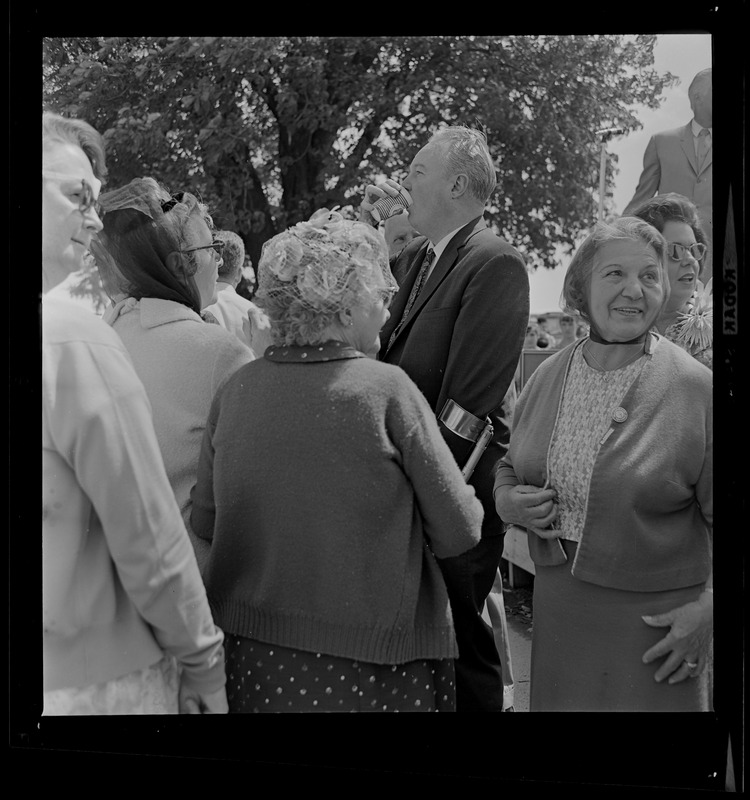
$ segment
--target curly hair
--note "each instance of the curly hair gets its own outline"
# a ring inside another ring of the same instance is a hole
[[[662,308],[666,305],[669,295],[669,283],[665,263],[667,242],[655,227],[636,217],[622,217],[609,223],[599,222],[575,252],[564,277],[560,306],[564,313],[580,316],[590,327],[592,323],[589,310],[589,300],[592,274],[597,253],[602,246],[614,241],[629,240],[643,243],[653,248],[657,255],[664,293]]]
[[[321,343],[324,339],[326,330],[337,322],[340,312],[371,301],[382,289],[394,291],[398,287],[389,269],[387,248],[384,238],[370,226],[364,223],[344,220],[338,212],[320,209],[308,221],[298,224],[265,243],[258,266],[258,291],[254,299],[270,318],[272,340],[278,345],[300,345]]]
[[[55,142],[74,145],[81,148],[91,163],[94,174],[97,179],[103,182],[107,174],[103,137],[89,124],[83,120],[68,118],[48,111],[43,113],[42,132],[43,148]]]
[[[187,244],[186,232],[192,216],[199,215],[211,229],[213,224],[206,206],[190,193],[171,194],[153,178],[136,178],[123,187],[101,195],[99,199],[104,212],[103,229],[91,246],[105,290],[110,297],[158,298],[183,303],[200,315],[201,307],[200,295],[194,280],[198,262],[194,253],[180,253],[180,259],[169,259],[170,254],[184,250]]]
[[[679,193],[666,193],[657,195],[642,203],[631,211],[631,216],[637,217],[649,223],[662,233],[666,224],[671,221],[685,223],[691,228],[697,242],[708,248],[708,240],[701,224],[696,206],[689,199]],[[699,260],[699,276],[705,262],[705,256]]]

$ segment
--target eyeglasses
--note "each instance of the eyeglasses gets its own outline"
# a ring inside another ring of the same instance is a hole
[[[104,211],[101,205],[94,196],[93,188],[89,185],[85,179],[81,180],[82,185],[81,198],[79,202],[79,211],[84,214],[93,209],[101,219],[104,215]]]
[[[225,246],[225,242],[218,240],[214,240],[208,245],[187,248],[178,252],[182,253],[186,253],[193,252],[206,249],[214,249],[216,256],[221,256],[221,252]]]
[[[675,261],[682,261],[686,251],[697,261],[700,261],[704,256],[707,250],[707,246],[702,243],[695,243],[689,246],[686,246],[676,242],[668,242],[667,251],[670,258]]]
[[[93,189],[85,179],[81,179],[81,190],[79,194],[78,208],[81,214],[84,215],[93,209],[100,218],[104,216],[104,212],[101,205],[95,197]],[[42,174],[49,178],[64,180],[71,177],[54,171],[42,170]]]
[[[163,213],[167,213],[169,211],[177,204],[182,202],[184,197],[184,192],[180,192],[171,196],[170,199],[160,204]]]

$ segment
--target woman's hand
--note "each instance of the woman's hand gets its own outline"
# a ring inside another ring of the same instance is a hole
[[[656,627],[670,627],[669,633],[642,656],[643,663],[649,663],[664,656],[668,656],[655,673],[655,681],[661,681],[667,677],[670,684],[698,676],[705,670],[713,633],[713,595],[705,592],[697,600],[662,614],[642,617],[646,624]]]
[[[555,489],[545,489],[537,486],[520,484],[515,486],[502,486],[497,488],[494,494],[497,513],[505,523],[520,525],[543,538],[558,538],[561,531],[547,528],[557,518],[556,495]]]
[[[209,693],[203,693],[181,681],[178,701],[180,714],[228,713],[228,705],[225,688]]]
[[[367,185],[365,191],[365,197],[360,206],[359,214],[360,220],[374,227],[378,224],[371,213],[374,205],[378,200],[388,195],[395,197],[400,194],[401,187],[397,182],[391,179],[386,179],[385,182],[375,185]]]

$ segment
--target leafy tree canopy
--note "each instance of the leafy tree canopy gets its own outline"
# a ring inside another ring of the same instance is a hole
[[[61,38],[45,40],[44,99],[47,108],[91,122],[106,138],[110,186],[119,186],[137,176],[151,175],[171,189],[195,191],[209,204],[217,226],[234,230],[244,238],[251,259],[256,264],[263,242],[283,228],[309,216],[317,207],[357,208],[366,184],[381,176],[403,177],[413,156],[437,128],[450,124],[480,125],[486,130],[498,172],[498,188],[486,215],[497,231],[521,250],[530,265],[555,267],[559,247],[569,249],[596,217],[600,152],[595,130],[616,125],[627,132],[641,127],[633,106],[658,107],[663,89],[678,80],[670,74],[658,75],[652,62],[656,36],[373,37],[265,37]]]

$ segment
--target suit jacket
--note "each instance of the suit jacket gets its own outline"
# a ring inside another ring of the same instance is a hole
[[[394,271],[406,269],[404,279],[391,307],[391,316],[381,331],[380,360],[401,366],[419,387],[437,416],[449,398],[479,418],[490,417],[494,427],[494,437],[479,461],[470,480],[484,509],[483,536],[502,534],[503,526],[496,512],[492,495],[495,467],[507,450],[510,426],[509,409],[503,403],[512,381],[522,347],[529,316],[529,280],[525,265],[519,253],[490,230],[482,217],[477,217],[457,232],[438,260],[415,302],[407,321],[389,349],[388,342],[399,321],[429,245],[424,235],[413,239],[394,260]],[[459,466],[463,467],[474,445],[451,432],[441,423],[440,428]]]
[[[696,205],[701,223],[709,240],[713,240],[712,225],[712,146],[710,146],[702,168],[698,170],[691,124],[685,126],[657,133],[650,140],[645,152],[643,170],[635,194],[623,213],[624,217],[629,215],[633,209],[658,193],[676,192],[688,198]]]

